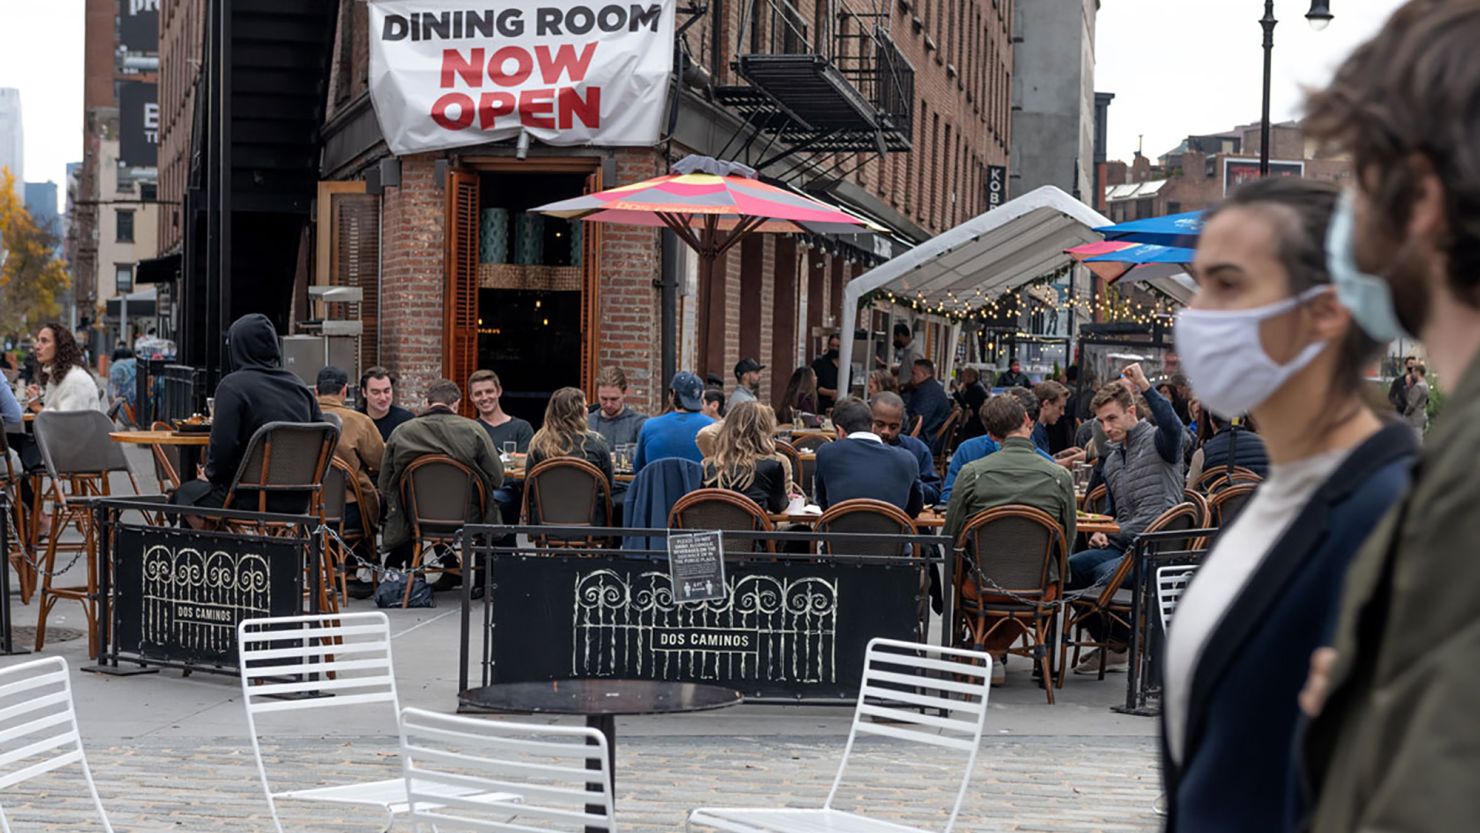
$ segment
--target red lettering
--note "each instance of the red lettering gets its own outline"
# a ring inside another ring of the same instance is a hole
[[[585,78],[597,43],[587,43],[578,58],[573,45],[561,44],[553,57],[548,46],[534,46],[535,55],[543,81],[547,84],[557,84],[562,74],[568,74],[572,82],[580,82]]]
[[[519,109],[521,125],[529,127],[553,129],[555,125],[553,114],[555,90],[550,88],[521,90],[519,97]]]
[[[445,94],[436,101],[432,109],[431,116],[438,125],[448,130],[461,130],[471,125],[475,117],[474,102],[468,95],[455,92]],[[454,106],[458,108],[458,115],[454,118],[448,115],[448,111]]]
[[[489,77],[495,84],[508,87],[518,86],[528,80],[533,70],[533,62],[528,52],[520,47],[507,46],[495,51],[489,61],[488,68]],[[504,72],[504,64],[511,60],[515,62],[515,70],[512,74]]]
[[[511,115],[515,109],[515,98],[511,93],[501,92],[484,92],[480,97],[478,110],[481,130],[494,130],[498,116]]]
[[[454,86],[456,76],[461,76],[465,84],[472,87],[481,87],[482,83],[485,50],[481,48],[470,49],[469,57],[465,60],[458,50],[443,50],[440,87],[447,88]]]
[[[586,98],[582,100],[578,91],[572,87],[562,87],[558,93],[558,116],[560,129],[565,130],[571,129],[573,125],[573,116],[579,119],[588,128],[597,129],[600,125],[600,87],[592,86],[586,88]]]

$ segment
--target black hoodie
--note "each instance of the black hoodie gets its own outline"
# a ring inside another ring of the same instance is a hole
[[[229,330],[227,347],[232,371],[223,378],[215,393],[215,407],[206,467],[206,478],[217,487],[229,487],[235,476],[251,438],[260,427],[270,422],[281,421],[302,423],[324,421],[315,395],[299,377],[282,368],[278,337],[270,320],[262,314],[249,314],[235,321]]]

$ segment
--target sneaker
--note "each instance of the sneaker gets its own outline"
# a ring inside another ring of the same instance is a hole
[[[1096,649],[1084,657],[1074,669],[1074,673],[1078,675],[1098,675],[1100,671],[1100,649]],[[1105,668],[1106,672],[1124,670],[1128,663],[1128,652],[1124,650],[1110,650],[1106,656]]]
[[[991,687],[999,687],[1005,685],[1005,674],[1006,656],[999,658],[994,658],[991,671]]]

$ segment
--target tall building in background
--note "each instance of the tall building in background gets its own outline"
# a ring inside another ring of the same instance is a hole
[[[1043,185],[1052,185],[1093,206],[1095,102],[1094,88],[1095,29],[1099,0],[1037,0],[1014,4],[1013,99],[1009,186],[1009,197],[1017,197]]]
[[[110,316],[109,298],[133,291],[138,263],[157,254],[157,174],[156,151],[159,117],[156,93],[158,62],[158,0],[86,0],[84,44],[84,158],[74,193],[69,185],[70,212],[67,247],[75,287],[78,323],[91,327],[94,351],[101,354],[116,339],[126,338],[133,328],[119,319],[116,303]],[[137,302],[129,307],[130,318],[155,312]]]
[[[18,183],[24,180],[24,141],[20,90],[13,88],[0,88],[0,167],[9,168]]]
[[[25,207],[38,226],[54,234],[61,234],[60,216],[57,203],[58,187],[55,182],[25,182],[23,198]]]

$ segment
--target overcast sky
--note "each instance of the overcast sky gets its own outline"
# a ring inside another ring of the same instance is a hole
[[[1109,110],[1109,158],[1129,160],[1143,135],[1146,154],[1154,158],[1176,146],[1186,135],[1221,131],[1259,118],[1262,56],[1259,0],[1104,0],[1098,19],[1095,90],[1117,95]],[[83,0],[0,0],[0,87],[20,88],[26,137],[25,178],[30,181],[54,180],[65,191],[65,165],[82,157]],[[1309,0],[1277,0],[1272,106],[1272,117],[1283,120],[1300,114],[1301,86],[1324,84],[1339,60],[1372,34],[1403,0],[1330,0],[1335,19],[1324,32],[1312,32],[1303,17]],[[1066,2],[1062,0],[1015,0],[1022,2]]]
[[[1262,94],[1262,3],[1257,0],[1103,0],[1097,22],[1095,91],[1115,93],[1108,115],[1109,159],[1129,161],[1144,135],[1144,153],[1154,160],[1189,135],[1213,133],[1259,120]],[[1277,122],[1301,115],[1304,88],[1324,86],[1338,65],[1355,47],[1372,36],[1403,0],[1331,0],[1329,6],[1334,18],[1324,31],[1314,32],[1303,17],[1310,7],[1309,0],[1276,0],[1270,117]],[[1059,0],[1016,0],[1022,2],[1063,2]]]

